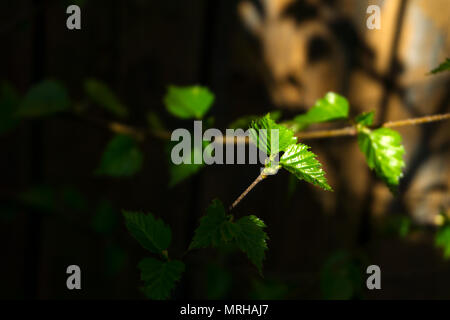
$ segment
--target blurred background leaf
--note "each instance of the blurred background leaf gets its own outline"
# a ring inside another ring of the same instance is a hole
[[[208,88],[200,86],[195,86],[181,87],[172,85],[168,87],[168,90],[164,98],[164,102],[167,110],[176,117],[183,119],[194,119],[192,118],[201,119],[206,114],[212,105],[215,98],[213,93]]]
[[[209,263],[207,267],[206,274],[207,298],[213,300],[223,299],[227,297],[232,287],[232,280],[233,280],[231,272],[222,266],[214,263]]]
[[[9,84],[3,81],[0,86],[0,134],[4,133],[12,129],[18,125],[20,119],[16,115],[17,110],[20,102],[20,97],[16,90]]]
[[[118,98],[112,90],[105,84],[95,79],[90,78],[84,81],[84,88],[87,95],[92,101],[112,114],[120,118],[124,118],[128,116],[128,111],[126,107],[120,102]]]
[[[345,251],[339,250],[334,253],[325,261],[320,274],[320,286],[323,298],[329,300],[346,300],[354,298],[358,295],[362,287],[362,272],[358,264],[354,261],[349,253]]]
[[[103,154],[98,169],[94,172],[99,175],[105,175],[115,177],[128,177],[134,175],[141,169],[143,161],[143,155],[134,139],[126,135],[116,135],[108,144]]]
[[[250,293],[250,298],[260,300],[279,300],[286,299],[289,289],[287,285],[281,282],[274,279],[253,279],[252,284],[252,289]]]
[[[66,111],[70,105],[69,97],[65,88],[61,83],[51,80],[46,80],[33,86],[26,94],[22,100],[17,111],[17,115],[24,117],[34,117],[45,116],[60,112]]]
[[[117,227],[119,223],[119,215],[112,205],[108,200],[103,199],[99,202],[92,218],[91,225],[94,230],[99,233],[104,235],[108,235],[112,234]]]

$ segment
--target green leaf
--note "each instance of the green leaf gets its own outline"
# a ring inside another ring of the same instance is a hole
[[[332,92],[328,92],[323,98],[319,99],[311,109],[305,114],[300,115],[294,118],[294,131],[304,130],[310,125],[316,123],[326,122],[335,120],[347,118],[349,110],[349,104],[346,98],[338,94]]]
[[[166,129],[161,119],[157,113],[152,111],[151,111],[147,113],[147,121],[149,128],[153,131],[165,131]]]
[[[308,150],[309,146],[302,144],[298,144],[294,145],[290,145],[281,158],[279,163],[281,167],[293,174],[300,180],[304,180],[315,185],[327,190],[331,191],[332,189],[328,184],[325,177],[325,173],[321,167],[320,162],[316,159],[316,155]]]
[[[145,214],[138,212],[132,212],[124,211],[123,213],[125,218],[126,226],[128,230],[137,241],[146,249],[154,253],[160,254],[169,247],[171,240],[171,229],[160,219],[154,218],[152,214]]]
[[[267,115],[254,121],[252,121],[250,133],[250,138],[253,143],[261,150],[270,156],[276,155],[278,153],[287,149],[291,144],[295,144],[297,140],[293,132],[282,125],[280,125],[273,121],[269,113]],[[272,132],[272,131],[278,130],[278,148],[273,149]]]
[[[17,126],[19,123],[19,119],[16,115],[17,109],[20,103],[20,99],[18,94],[15,89],[6,82],[2,82],[0,89],[0,134],[1,134],[10,130]]]
[[[19,195],[19,200],[28,206],[47,212],[53,212],[56,207],[56,198],[54,189],[48,186],[42,185],[44,186],[39,186],[33,187],[27,190]]]
[[[152,258],[146,258],[141,260],[138,267],[141,271],[141,278],[145,283],[144,292],[148,298],[158,300],[163,300],[168,298],[177,281],[181,278],[181,276],[185,269],[184,265],[181,261],[175,260],[167,261],[163,262]]]
[[[412,223],[411,219],[407,216],[399,215],[391,215],[387,220],[384,226],[383,231],[390,235],[394,235],[403,238],[407,237],[410,234],[412,230]]]
[[[206,215],[201,218],[199,227],[196,229],[194,237],[190,245],[189,249],[212,247],[221,247],[231,243],[235,244],[238,248],[246,254],[250,260],[258,269],[261,274],[262,264],[267,246],[268,235],[262,229],[266,227],[263,221],[252,215],[243,217],[232,223],[233,218],[231,215],[227,215],[224,207],[220,200],[215,199],[208,208]]]
[[[401,144],[402,140],[401,135],[397,132],[388,128],[380,128],[372,131],[367,128],[363,128],[359,130],[358,137],[358,142],[360,150],[362,151],[366,158],[366,162],[371,169],[375,169],[376,174],[387,184],[393,192],[399,184],[399,180],[402,176],[402,169],[405,165],[403,158],[405,151],[403,145]]]
[[[445,259],[449,259],[450,257],[450,225],[447,224],[442,227],[436,232],[435,239],[435,245],[438,247],[442,248],[444,257]]]
[[[255,121],[262,116],[258,115],[246,115],[235,120],[227,126],[229,127],[227,128],[234,129],[244,129],[244,130],[250,127],[253,121]],[[273,121],[278,121],[281,117],[282,113],[278,110],[277,110],[270,112],[270,116]]]
[[[192,241],[188,249],[212,247],[217,247],[226,242],[231,240],[232,236],[230,236],[230,229],[232,228],[229,215],[226,215],[225,209],[220,200],[214,199],[211,204],[207,209],[206,215],[201,218],[199,226],[196,230]]]
[[[106,274],[109,276],[114,276],[118,274],[123,268],[125,264],[128,259],[128,255],[126,251],[122,248],[116,245],[112,244],[106,247],[105,256],[106,268]]]
[[[272,279],[267,281],[266,279],[260,280],[254,279],[252,282],[252,290],[250,294],[251,299],[260,300],[282,300],[286,299],[286,297],[289,291],[289,287],[284,283],[280,281]]]
[[[171,160],[171,151],[176,142],[169,142],[167,145],[167,151],[169,166],[169,188],[171,188],[183,181],[187,179],[197,173],[202,168],[206,165],[203,162],[203,150],[193,147],[188,154],[183,154],[183,162],[189,162],[186,160],[190,159],[190,163],[182,163],[178,165],[174,164]],[[198,158],[202,159],[202,163],[198,164],[194,163],[194,158],[196,154]]]
[[[368,112],[364,112],[359,115],[355,118],[355,122],[363,126],[370,126],[373,124],[374,118],[374,112],[372,111]]]
[[[443,62],[436,68],[430,71],[431,74],[434,74],[448,70],[450,70],[450,58],[448,58]]]
[[[116,135],[108,144],[102,156],[99,167],[96,171],[96,174],[102,175],[106,175],[114,177],[125,177],[132,176],[140,170],[143,162],[143,155],[134,139],[126,135]]]
[[[173,115],[179,118],[186,119],[193,119],[191,118],[201,119],[207,113],[214,101],[214,94],[208,90],[208,88],[200,86],[196,86],[180,87],[171,85],[173,86],[169,86],[168,91],[163,99],[167,110]]]
[[[268,248],[267,243],[268,236],[263,230],[266,226],[262,220],[253,215],[249,215],[237,220],[233,229],[235,242],[238,247],[241,250],[246,253],[251,262],[256,266],[260,274],[262,274],[262,263],[265,257],[265,252]]]
[[[347,252],[343,251],[337,251],[328,258],[323,267],[320,274],[320,285],[322,294],[324,299],[333,300],[347,300],[357,296],[362,286],[362,276],[360,268]]]
[[[97,80],[93,79],[87,79],[84,83],[84,88],[87,95],[97,104],[114,115],[118,117],[123,118],[128,115],[128,111],[126,107],[121,103],[117,97],[107,85]]]
[[[118,215],[116,211],[110,202],[106,200],[101,200],[98,205],[91,222],[91,225],[94,230],[95,231],[101,234],[107,235],[108,234],[112,234],[115,229],[118,225]]]
[[[62,197],[63,203],[65,208],[71,209],[80,212],[87,210],[87,201],[85,197],[80,191],[73,187],[68,186],[70,187],[65,187],[62,191]]]
[[[66,90],[59,82],[47,80],[33,86],[24,97],[17,111],[17,115],[23,117],[34,117],[45,116],[67,110],[70,104],[69,98]]]

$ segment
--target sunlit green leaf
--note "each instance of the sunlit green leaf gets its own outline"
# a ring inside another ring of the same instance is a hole
[[[46,80],[35,85],[30,89],[22,100],[17,111],[17,115],[23,117],[32,117],[45,116],[67,110],[70,104],[69,97],[65,88],[58,82],[50,80]]]
[[[87,79],[84,83],[84,88],[86,93],[96,104],[118,117],[122,118],[128,116],[128,110],[120,101],[111,89],[104,83],[94,79]]]
[[[102,156],[99,166],[95,173],[101,175],[106,175],[114,177],[123,177],[132,176],[140,170],[143,162],[143,155],[134,139],[126,135],[116,135],[108,144]]]
[[[239,118],[235,120],[227,126],[228,128],[233,129],[243,129],[245,130],[251,126],[252,122],[257,120],[257,119],[261,117],[261,115],[247,115]],[[278,110],[277,110],[270,112],[270,116],[273,121],[278,121],[281,117],[282,113]]]
[[[316,159],[316,155],[312,152],[308,151],[309,147],[299,143],[300,144],[290,145],[281,158],[279,163],[281,167],[287,170],[296,176],[298,179],[306,181],[327,190],[331,190],[333,189],[329,186],[325,177],[325,173],[321,167],[320,162]]]
[[[276,122],[272,120],[270,114],[268,114],[256,120],[252,121],[250,133],[250,138],[253,143],[261,150],[270,156],[275,155],[280,152],[286,150],[291,144],[295,144],[297,140],[292,131],[286,128],[285,126],[277,124]],[[276,130],[278,135],[278,145],[279,146],[275,147],[276,141],[272,141],[272,136],[276,136]]]
[[[437,231],[435,237],[435,245],[443,250],[443,255],[445,259],[449,259],[450,257],[450,225],[446,224]]]
[[[137,241],[146,249],[154,253],[162,254],[162,251],[166,250],[170,244],[171,240],[171,229],[160,219],[154,218],[152,214],[145,214],[138,212],[132,212],[124,211],[125,222],[128,230]]]
[[[450,70],[450,58],[447,58],[445,61],[440,64],[437,68],[434,69],[429,73],[434,74],[448,70]]]
[[[169,86],[168,91],[163,99],[167,110],[173,115],[179,118],[186,119],[193,119],[191,118],[201,119],[207,113],[214,101],[214,95],[208,88],[200,86],[196,86],[180,87],[171,85],[173,86]]]
[[[294,131],[302,130],[306,128],[310,125],[316,123],[326,122],[335,120],[347,118],[349,110],[349,104],[346,98],[338,94],[332,92],[328,92],[323,98],[319,99],[311,109],[309,109],[307,113],[298,116],[294,118],[294,123],[293,127]]]
[[[372,170],[373,168],[378,175],[394,192],[399,183],[399,180],[402,176],[402,169],[405,165],[403,158],[405,151],[403,145],[401,144],[402,140],[401,135],[397,132],[388,128],[381,128],[374,130],[369,130],[368,128],[364,128],[358,132],[358,142],[360,149],[365,156],[368,165]]]
[[[15,89],[6,82],[2,82],[0,88],[0,134],[1,134],[14,128],[19,124],[19,119],[16,115],[17,109],[20,103],[20,98],[18,94]]]
[[[151,258],[145,258],[139,263],[138,267],[141,271],[141,280],[145,282],[144,292],[149,299],[162,300],[169,298],[170,294],[176,283],[180,279],[185,267],[181,261],[176,260],[166,261],[162,261]]]
[[[372,111],[368,112],[364,112],[359,115],[355,118],[355,122],[358,124],[365,126],[370,126],[373,124],[374,118],[374,112]]]

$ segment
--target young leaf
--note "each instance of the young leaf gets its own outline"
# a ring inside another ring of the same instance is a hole
[[[340,95],[332,92],[328,92],[323,98],[319,99],[311,109],[305,114],[300,115],[294,118],[294,127],[295,131],[306,129],[311,124],[324,122],[331,121],[348,117],[349,105],[347,99]]]
[[[376,173],[389,187],[394,192],[402,175],[402,169],[405,165],[403,157],[405,151],[403,146],[401,143],[402,139],[400,133],[388,128],[380,128],[372,131],[366,128],[364,128],[358,132],[358,142],[360,149],[366,157],[367,164],[371,169],[375,169]]]
[[[450,225],[445,225],[438,230],[435,236],[435,245],[443,249],[443,254],[445,259],[449,259],[450,257]]]
[[[359,115],[355,118],[355,122],[363,126],[370,126],[373,124],[374,118],[374,112],[372,111],[368,112],[364,112]]]
[[[298,179],[306,181],[327,190],[331,191],[332,189],[328,184],[325,177],[325,173],[321,167],[320,162],[316,159],[316,155],[308,150],[309,147],[303,144],[296,144],[288,147],[287,149],[281,158],[279,164],[288,171],[295,175]]]
[[[141,168],[143,160],[143,155],[134,139],[126,135],[116,135],[108,144],[102,156],[99,167],[96,171],[96,174],[102,175],[106,175],[114,177],[124,177],[131,176],[138,172]]]
[[[179,118],[186,119],[193,119],[191,118],[201,119],[208,111],[214,101],[214,94],[205,87],[199,86],[191,86],[187,87],[169,86],[168,91],[163,99],[167,110],[173,115]]]
[[[262,273],[262,263],[265,257],[265,252],[268,248],[267,243],[268,236],[263,230],[266,226],[262,220],[253,215],[246,216],[236,221],[235,226],[233,229],[235,244],[247,255],[250,260],[257,268],[260,274]]]
[[[436,68],[430,71],[431,74],[434,74],[448,70],[450,70],[450,58],[448,58],[443,62]]]
[[[123,211],[124,216],[127,229],[138,242],[146,249],[154,253],[162,254],[162,251],[166,250],[170,244],[171,240],[171,229],[160,219],[154,218],[152,214],[145,214],[138,212],[133,212]]]
[[[288,129],[284,126],[280,125],[273,121],[269,113],[268,114],[254,121],[252,121],[250,133],[250,138],[253,143],[261,150],[270,156],[275,155],[280,152],[285,150],[291,145],[296,143],[297,139],[294,135],[292,131]],[[273,146],[272,137],[272,131],[276,130],[278,131],[278,148],[272,150]]]
[[[199,227],[196,229],[194,237],[190,245],[189,249],[212,247],[218,247],[227,244],[234,244],[247,255],[250,260],[258,269],[261,274],[262,262],[264,258],[264,253],[267,248],[267,242],[268,236],[262,229],[266,227],[263,221],[252,215],[244,217],[232,223],[232,215],[227,215],[223,204],[216,198],[208,208],[205,216],[201,218]]]
[[[19,105],[20,101],[19,95],[14,88],[5,82],[2,82],[0,89],[0,134],[12,129],[17,126],[19,122],[19,118],[15,114]]]
[[[262,116],[259,115],[246,115],[235,120],[227,126],[229,127],[227,128],[234,129],[244,129],[244,130],[251,126],[252,122],[256,120]],[[270,116],[273,121],[278,121],[281,117],[281,111],[277,110],[270,112]]]
[[[163,262],[152,258],[146,258],[141,260],[138,267],[141,271],[141,278],[145,283],[143,290],[148,298],[158,300],[163,300],[168,298],[176,282],[181,278],[181,274],[184,272],[185,268],[184,264],[180,261],[176,260],[167,261]]]
[[[97,80],[93,79],[87,79],[84,83],[84,88],[87,95],[97,104],[101,107],[118,117],[123,118],[128,115],[128,111],[126,107],[121,103],[117,97],[107,85]]]
[[[55,113],[64,111],[68,109],[70,104],[69,98],[65,88],[58,82],[47,80],[33,86],[24,97],[17,111],[17,115],[23,117],[31,117],[46,116]]]
[[[230,228],[232,228],[230,220],[230,216],[226,215],[225,209],[222,203],[216,198],[208,208],[205,216],[200,219],[200,225],[196,230],[192,241],[188,249],[212,247],[217,247],[230,240]]]

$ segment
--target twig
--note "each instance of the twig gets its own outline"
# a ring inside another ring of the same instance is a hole
[[[146,129],[133,126],[117,122],[109,122],[104,120],[87,117],[78,113],[75,113],[78,117],[87,121],[106,128],[115,133],[122,134],[126,134],[132,136],[140,141],[144,140],[149,135],[164,140],[169,140],[171,136],[170,131]],[[309,131],[296,133],[295,136],[301,140],[350,136],[354,136],[358,133],[354,126],[349,126],[339,129],[325,130]],[[387,122],[379,126],[390,128],[407,126],[446,120],[450,119],[450,113],[442,114],[427,116],[416,118]],[[233,144],[249,143],[249,138],[246,136],[223,136],[215,138],[214,143]]]
[[[239,204],[239,203],[255,186],[261,181],[267,177],[262,171],[261,173],[252,183],[233,203],[229,208],[229,212],[230,211]]]
[[[408,119],[396,121],[391,121],[387,122],[382,125],[384,127],[399,127],[411,125],[417,125],[419,124],[432,122],[441,121],[445,120],[450,119],[450,113],[445,113],[447,114],[440,114],[428,116],[417,118]]]
[[[306,132],[301,132],[294,135],[300,139],[312,139],[333,137],[346,136],[354,136],[358,133],[354,126],[349,126],[340,129],[328,130],[322,130]],[[450,119],[450,112],[445,114],[440,114],[416,118],[385,122],[385,123],[380,126],[382,127],[390,128],[407,126],[446,120]]]

